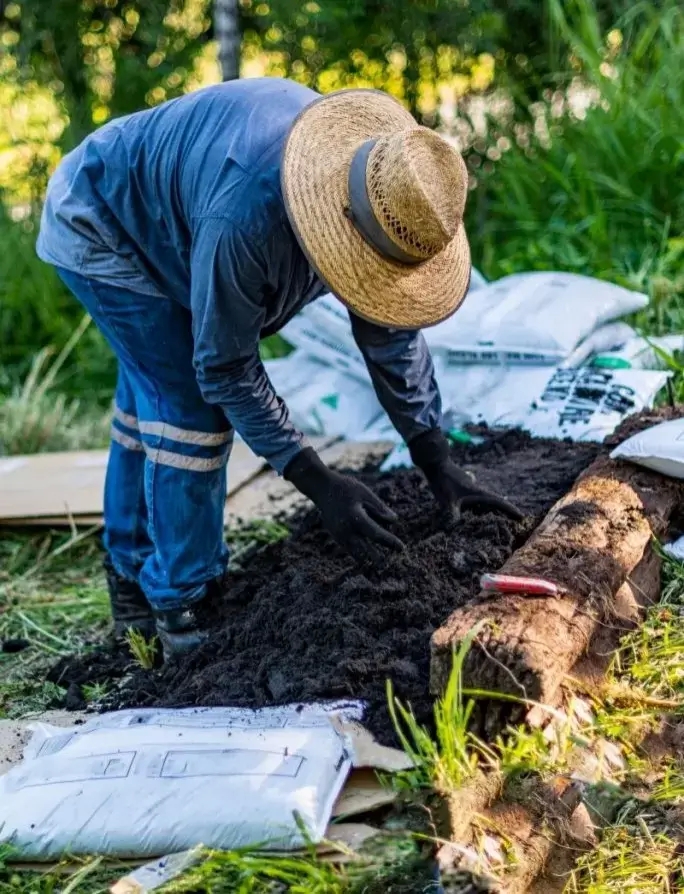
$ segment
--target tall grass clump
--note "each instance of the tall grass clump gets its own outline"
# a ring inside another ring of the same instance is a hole
[[[395,696],[391,682],[387,682],[388,710],[401,746],[412,762],[413,768],[395,776],[395,783],[410,790],[433,788],[442,795],[457,790],[474,774],[486,752],[484,745],[468,729],[475,701],[463,697],[463,667],[472,643],[482,628],[480,623],[473,628],[453,656],[452,670],[444,694],[434,702],[434,735],[418,723],[410,707],[404,705]]]
[[[51,349],[42,349],[33,358],[29,372],[24,381],[15,385],[5,397],[0,396],[0,455],[30,454],[47,451],[94,448],[106,446],[108,439],[109,414],[90,404],[87,393],[84,403],[55,390],[55,382],[90,326],[90,318],[85,315],[60,352],[53,358]]]
[[[10,209],[4,202],[5,197],[0,192],[0,390],[6,391],[17,385],[29,372],[31,360],[47,346],[66,344],[83,316],[83,308],[63,284],[53,267],[38,258],[35,247],[38,230],[38,214],[24,209]],[[113,389],[115,365],[113,356],[96,328],[92,326],[76,346],[60,373],[59,390],[68,395],[102,403],[108,400]]]
[[[684,323],[684,93],[684,18],[679,0],[634,3],[628,13],[607,32],[600,29],[593,0],[546,0],[551,21],[572,72],[573,86],[584,94],[584,103],[573,108],[565,93],[548,91],[546,101],[531,109],[529,127],[513,123],[499,144],[503,150],[499,161],[478,175],[478,222],[470,227],[476,261],[491,278],[522,270],[565,270],[611,280],[651,293],[653,300],[646,323],[653,332],[681,329]],[[559,82],[567,82],[567,73],[560,73]]]

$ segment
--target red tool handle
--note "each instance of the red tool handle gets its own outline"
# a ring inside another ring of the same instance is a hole
[[[487,591],[536,595],[554,596],[559,593],[559,587],[552,582],[539,578],[519,577],[501,574],[484,574],[480,580],[482,590]]]

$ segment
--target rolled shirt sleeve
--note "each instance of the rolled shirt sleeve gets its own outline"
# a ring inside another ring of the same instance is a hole
[[[431,355],[421,331],[393,330],[370,323],[350,313],[353,334],[356,342],[363,355],[378,398],[395,428],[407,444],[423,432],[442,426],[442,404]]]
[[[222,409],[230,423],[253,451],[281,473],[303,446],[303,435],[292,425],[286,405],[276,394],[259,356],[259,342],[264,323],[266,302],[273,285],[269,280],[269,264],[262,246],[229,221],[219,218],[208,218],[199,222],[193,240],[191,259],[191,303],[194,345],[194,364],[199,385],[204,399]]]

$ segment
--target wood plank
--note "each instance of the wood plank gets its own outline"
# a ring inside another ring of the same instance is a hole
[[[108,455],[108,451],[98,450],[47,453],[25,456],[14,456],[0,459],[0,524],[39,525],[68,525],[71,517],[78,524],[96,524],[102,518],[104,482]],[[244,442],[236,440],[228,467],[228,496],[236,493],[266,468],[264,460],[253,453]],[[311,439],[316,449],[323,450],[336,439],[330,438]]]

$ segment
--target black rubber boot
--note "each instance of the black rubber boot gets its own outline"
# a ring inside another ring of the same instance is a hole
[[[210,603],[221,600],[225,594],[228,584],[227,573],[208,582],[206,586],[206,596],[185,608],[172,610],[155,610],[156,631],[163,648],[164,661],[187,655],[206,642],[210,635],[210,620],[207,608]]]
[[[205,599],[193,604],[186,608],[170,610],[154,610],[154,616],[156,623],[156,631],[162,645],[164,661],[185,656],[204,644],[209,639],[209,631],[198,615],[200,613]]]
[[[115,570],[108,556],[104,563],[114,626],[114,632],[115,638],[119,639],[124,637],[128,629],[136,630],[148,640],[152,639],[156,634],[155,620],[151,608],[138,584],[122,577]]]

